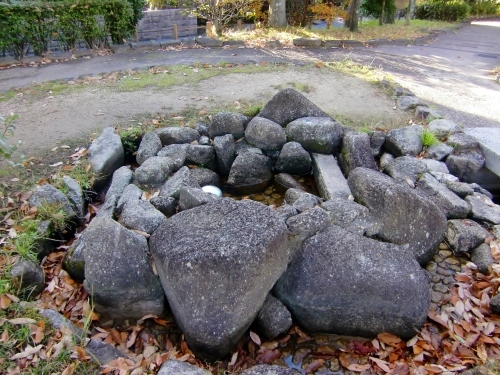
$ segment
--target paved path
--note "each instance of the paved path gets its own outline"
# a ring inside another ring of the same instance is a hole
[[[176,51],[167,51],[133,52],[108,56],[95,57],[87,60],[82,59],[36,67],[14,68],[0,71],[0,91],[51,80],[76,78],[82,75],[94,74],[159,65],[193,64],[197,62],[210,63],[259,63],[263,61],[270,63],[285,62],[299,64],[320,60],[325,61],[349,59],[381,68],[396,79],[402,85],[412,90],[417,95],[447,117],[467,127],[500,127],[500,85],[496,83],[491,72],[496,66],[500,66],[500,19],[487,21],[475,22],[455,32],[448,32],[441,35],[434,41],[425,46],[389,46],[373,48],[358,48],[350,50],[326,49],[278,49],[274,50],[242,48],[220,49],[191,49]]]

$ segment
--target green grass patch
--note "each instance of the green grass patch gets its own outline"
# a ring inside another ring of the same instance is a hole
[[[63,232],[66,228],[68,224],[68,214],[63,210],[62,205],[58,204],[50,204],[46,203],[38,206],[38,212],[37,217],[42,221],[46,220],[50,220],[52,223],[56,232]]]
[[[247,107],[249,108],[245,108],[243,112],[243,114],[249,117],[254,117],[258,115],[262,108],[262,106],[260,105],[251,105]]]
[[[433,132],[427,129],[424,129],[420,136],[421,141],[424,147],[428,147],[439,143],[439,140]]]

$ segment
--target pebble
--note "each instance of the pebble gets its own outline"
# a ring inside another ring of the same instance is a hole
[[[445,276],[442,280],[442,283],[445,285],[449,285],[455,282],[454,278],[450,276],[446,277]]]
[[[442,250],[447,250],[449,249],[447,244],[443,242],[441,244],[440,242],[439,249]]]
[[[457,272],[461,271],[461,268],[458,266],[454,265],[450,265],[449,268],[450,269]]]
[[[439,284],[435,284],[433,287],[434,290],[438,292],[444,293],[448,293],[448,289],[445,285]]]
[[[436,255],[433,259],[437,264],[438,262],[438,264],[444,260],[444,258],[443,258],[438,255]]]
[[[439,264],[438,262],[438,266],[444,269],[446,269],[450,266],[448,264],[444,262],[440,262]]]
[[[444,260],[446,261],[445,262],[452,265],[457,265],[461,263],[456,259],[454,258],[448,258]]]
[[[445,276],[450,276],[454,274],[456,272],[454,272],[450,270],[439,268],[438,268],[436,272],[437,274]]]
[[[437,303],[441,301],[442,297],[442,295],[440,293],[433,291],[431,293],[431,301],[435,303]]]
[[[431,272],[436,270],[438,267],[438,265],[434,262],[429,262],[426,266],[426,270]]]
[[[453,254],[452,251],[446,250],[440,250],[438,254],[443,258],[445,259],[449,257]]]
[[[439,283],[441,281],[442,277],[443,276],[437,275],[432,275],[431,280],[431,282],[435,283]]]

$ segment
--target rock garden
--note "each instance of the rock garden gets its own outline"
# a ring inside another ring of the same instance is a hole
[[[67,232],[77,231],[77,240],[65,249],[61,274],[81,284],[91,303],[96,320],[92,338],[80,346],[101,363],[136,363],[132,352],[138,325],[148,319],[177,331],[183,343],[174,351],[173,341],[151,334],[159,349],[156,362],[161,374],[215,374],[195,365],[228,361],[226,369],[246,375],[327,374],[343,372],[407,374],[456,373],[500,357],[500,265],[500,208],[492,194],[474,182],[474,175],[483,167],[484,157],[477,141],[458,126],[419,104],[418,98],[403,90],[397,90],[399,107],[415,109],[424,122],[389,131],[359,132],[342,125],[295,90],[287,88],[274,96],[253,119],[237,113],[220,113],[194,127],[159,128],[144,135],[132,163],[127,162],[121,140],[113,128],[105,128],[89,147],[87,157],[96,179],[92,194],[67,175],[60,187],[41,183],[26,200],[28,208],[56,205],[64,212]],[[47,286],[42,266],[32,261],[21,261],[10,271],[22,286],[41,293]],[[54,252],[55,242],[44,234],[37,245],[40,260]],[[248,198],[283,190],[283,203],[277,199],[267,205]],[[80,329],[54,311],[45,309],[42,313],[57,325]],[[113,346],[105,338],[106,329],[116,332],[122,345]],[[36,230],[47,234],[55,224],[46,220]],[[314,179],[315,190],[297,177],[305,175]],[[88,202],[103,193],[101,206]],[[212,193],[214,185],[222,190],[223,196]],[[59,230],[58,238],[69,237]]]

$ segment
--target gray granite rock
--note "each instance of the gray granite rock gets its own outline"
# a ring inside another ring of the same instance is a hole
[[[464,198],[469,195],[473,195],[474,194],[474,190],[469,184],[457,181],[445,181],[444,183],[446,187],[456,194],[458,196],[462,198]]]
[[[72,244],[67,251],[63,259],[62,266],[65,271],[74,279],[82,282],[85,278],[85,264],[84,253],[83,255],[86,233],[86,231],[83,231],[80,237],[74,242]]]
[[[205,168],[215,171],[217,170],[217,164],[216,160],[215,151],[212,146],[194,145],[188,145],[186,153],[186,158],[185,163],[189,165],[194,165]]]
[[[270,160],[267,156],[251,153],[245,153],[241,155],[238,155],[232,165],[230,173],[227,182],[227,187],[238,193],[247,194],[263,191],[269,184],[272,179],[271,166]]]
[[[206,360],[214,360],[228,354],[250,326],[264,302],[271,288],[286,268],[288,257],[287,229],[285,223],[268,207],[250,200],[237,201],[225,198],[179,213],[162,224],[150,237],[150,246],[161,281],[177,323],[184,334],[187,342],[197,357]]]
[[[129,201],[138,201],[142,196],[143,192],[140,188],[133,184],[128,184],[125,188],[118,201],[116,205],[116,213],[120,215],[122,211],[125,204]]]
[[[480,149],[479,144],[475,137],[462,132],[458,132],[451,135],[447,138],[446,144],[449,146],[454,148],[454,153],[469,151],[477,151]]]
[[[500,224],[500,206],[493,203],[489,197],[476,193],[473,195],[468,195],[465,199],[471,206],[471,217],[475,220],[483,221],[491,224],[496,225]]]
[[[318,205],[320,201],[319,198],[314,195],[307,193],[301,195],[298,199],[296,199],[292,205],[300,213],[313,208],[317,205]]]
[[[402,110],[407,110],[414,109],[418,106],[426,105],[417,97],[415,96],[400,96],[397,100],[398,107]]]
[[[174,144],[188,144],[199,139],[200,135],[197,130],[186,127],[168,127],[154,130],[160,139],[163,146]]]
[[[157,156],[162,157],[168,157],[172,160],[173,166],[173,170],[174,172],[180,169],[185,163],[188,145],[186,144],[172,144],[162,148],[157,154]]]
[[[244,140],[243,141],[237,142],[235,146],[235,152],[236,156],[245,154],[246,153],[251,153],[256,154],[263,155],[263,153],[260,149],[250,145]]]
[[[429,283],[425,272],[415,260],[412,252],[407,248],[377,241],[354,234],[336,226],[331,226],[305,241],[303,250],[297,254],[274,288],[275,294],[289,309],[300,326],[312,332],[332,333],[366,337],[373,337],[382,332],[388,332],[403,338],[413,337],[418,329],[425,323],[430,304],[430,296]]]
[[[448,168],[445,163],[437,160],[431,159],[427,159],[423,158],[425,159],[420,159],[426,166],[428,171],[431,172],[437,172],[449,174],[449,172]]]
[[[105,218],[114,219],[115,217],[115,212],[116,206],[119,200],[118,200],[116,195],[110,195],[108,194],[104,203],[99,209],[96,215],[96,218]]]
[[[136,157],[136,161],[140,166],[147,159],[151,157],[156,156],[158,152],[162,149],[162,143],[159,136],[154,132],[147,132],[143,137],[139,146]]]
[[[148,246],[145,238],[123,227],[114,220],[105,219],[94,219],[91,224],[86,230],[87,234],[82,245],[85,264],[85,276],[84,287],[91,297],[94,303],[95,311],[103,317],[114,319],[116,323],[137,319],[149,314],[161,315],[164,311],[165,298],[158,277],[154,274],[148,254]]]
[[[28,203],[31,207],[35,207],[39,208],[44,207],[49,207],[56,208],[64,213],[67,217],[66,221],[69,222],[74,221],[76,214],[68,198],[60,191],[53,186],[49,184],[44,184],[37,187],[29,199]]]
[[[284,129],[278,124],[268,119],[256,116],[248,124],[245,131],[245,138],[248,143],[264,151],[279,151],[286,142],[286,137]]]
[[[437,119],[441,119],[442,117],[438,112],[426,106],[417,106],[415,110],[415,117],[419,119],[424,120],[431,121]]]
[[[148,201],[144,200],[130,200],[125,203],[122,210],[120,218],[120,223],[128,229],[137,230],[150,234],[167,219],[167,218]]]
[[[264,302],[264,304],[258,314],[254,323],[257,333],[263,338],[267,340],[275,338],[280,335],[286,333],[292,325],[292,316],[284,304],[280,300],[269,294]]]
[[[180,189],[179,202],[179,210],[184,211],[219,199],[218,197],[210,193],[205,192],[201,189],[188,187],[184,187]]]
[[[433,171],[429,171],[429,173],[435,177],[438,181],[445,184],[449,182],[459,182],[459,179],[455,176],[451,174],[447,173],[437,172]]]
[[[287,142],[299,142],[304,149],[310,152],[325,154],[331,154],[337,151],[342,141],[343,130],[341,125],[329,117],[304,117],[291,122],[286,126]]]
[[[410,247],[419,263],[425,264],[432,259],[440,242],[443,238],[447,223],[446,217],[439,207],[427,199],[422,197],[409,187],[398,183],[384,174],[365,168],[356,168],[349,177],[348,183],[357,202],[367,207],[380,224],[380,229],[378,236],[383,239],[398,245],[409,244]]]
[[[99,137],[93,141],[88,150],[87,156],[94,172],[97,177],[99,177],[97,181],[98,185],[105,184],[106,179],[112,176],[115,170],[123,166],[125,155],[120,136],[115,133],[115,129],[112,127],[105,127],[102,131]]]
[[[36,253],[39,260],[41,260],[58,246],[59,246],[59,241],[56,241],[53,239],[54,235],[54,227],[53,223],[49,220],[44,220],[37,223],[36,231],[38,238],[35,242],[32,251]]]
[[[158,196],[151,199],[150,202],[155,208],[163,214],[168,217],[172,216],[176,214],[177,206],[177,202],[175,198],[171,197],[166,197]]]
[[[73,210],[81,222],[84,218],[87,212],[87,202],[85,198],[84,193],[78,182],[74,179],[68,176],[63,176],[62,179],[65,186],[67,190],[66,195],[71,203]]]
[[[283,219],[286,222],[289,218],[298,214],[298,213],[297,209],[290,205],[284,204],[274,210],[276,215]]]
[[[191,177],[195,179],[201,187],[209,185],[216,186],[218,187],[220,185],[219,176],[218,174],[211,170],[206,168],[193,168],[195,169],[190,169],[190,173]]]
[[[471,205],[459,197],[445,186],[439,182],[431,175],[425,172],[417,184],[416,191],[420,193],[433,202],[440,208],[442,209],[448,219],[458,219],[467,217],[471,209]]]
[[[276,175],[275,174],[274,183],[278,190],[283,191],[281,192],[286,192],[287,190],[292,188],[300,190],[305,190],[305,189],[293,176],[286,173],[280,173]]]
[[[282,173],[286,173],[294,175],[300,175],[308,173],[311,171],[311,157],[309,153],[297,142],[287,142],[283,147],[277,160],[274,168],[278,172]]]
[[[448,137],[454,134],[463,132],[463,129],[451,120],[443,119],[437,119],[432,121],[428,125],[428,129],[436,135],[436,137],[440,138],[444,137]]]
[[[379,225],[377,221],[366,207],[350,200],[334,197],[332,199],[322,203],[320,207],[327,211],[332,224],[339,226],[353,233],[361,235],[373,236],[376,235],[379,229]]]
[[[471,250],[471,260],[478,268],[479,272],[485,275],[490,272],[490,268],[494,262],[494,259],[491,253],[490,245],[484,243]]]
[[[489,302],[490,308],[493,314],[500,315],[500,293],[498,294],[497,294],[493,297],[490,300],[490,304]]]
[[[283,127],[296,119],[308,117],[327,117],[328,115],[299,92],[291,88],[287,88],[277,93],[261,110],[258,115],[260,117],[266,118],[279,124]]]
[[[128,185],[132,183],[133,176],[133,172],[130,168],[126,166],[122,166],[115,171],[112,178],[110,187],[106,193],[107,197],[115,196],[116,199],[119,200],[125,189]]]
[[[419,154],[423,147],[421,140],[421,135],[423,130],[422,126],[416,125],[391,130],[387,133],[385,145],[386,149],[396,157],[405,155],[414,156]]]
[[[370,140],[370,144],[372,151],[373,156],[379,156],[381,152],[383,146],[385,142],[386,135],[385,132],[381,131],[371,131],[369,134]]]
[[[347,181],[342,172],[334,156],[332,155],[326,155],[314,153],[312,155],[314,171],[314,176],[317,189],[321,197],[326,200],[332,199],[334,197],[338,197],[348,199],[351,194]]]
[[[172,197],[178,200],[179,196],[180,190],[183,187],[191,187],[200,188],[198,182],[191,176],[190,171],[188,167],[182,167],[161,187],[159,195],[163,197]]]
[[[350,132],[344,136],[342,143],[342,148],[339,157],[339,161],[345,176],[348,176],[352,170],[358,167],[363,167],[377,170],[377,166],[373,155],[368,134],[361,132]]]
[[[217,161],[217,169],[219,174],[224,177],[228,176],[233,162],[236,156],[235,151],[235,145],[234,138],[231,134],[227,134],[223,136],[218,136],[214,138],[214,147],[216,155]]]
[[[492,228],[492,232],[493,236],[497,239],[500,239],[500,225],[494,225]]]
[[[479,184],[475,183],[471,183],[469,184],[470,186],[475,191],[473,192],[479,193],[486,196],[490,199],[493,199],[493,194],[492,194],[487,190],[481,187]]]
[[[427,167],[425,163],[421,160],[414,157],[408,156],[402,156],[397,158],[386,166],[384,170],[391,177],[398,182],[410,185],[410,186],[414,187],[416,183],[419,178],[423,173],[427,172]]]
[[[302,374],[296,370],[286,367],[275,365],[269,365],[263,364],[261,365],[257,365],[250,368],[242,372],[241,375],[297,375]]]
[[[169,360],[163,363],[157,375],[210,375],[209,372],[188,363],[175,360]]]
[[[201,122],[197,122],[195,125],[195,130],[197,130],[199,132],[200,136],[208,136],[209,134],[209,127],[207,123]]]
[[[209,135],[212,139],[218,136],[222,136],[227,134],[231,134],[235,140],[239,139],[243,137],[245,128],[249,121],[249,118],[242,114],[226,112],[222,112],[212,116],[212,120],[209,126]]]
[[[483,243],[490,233],[488,231],[474,221],[466,219],[467,220],[449,220],[448,222],[445,240],[453,251],[455,255],[461,255],[468,252]]]
[[[13,285],[20,295],[24,296],[26,298],[33,298],[42,292],[45,287],[45,276],[43,268],[35,262],[28,260],[21,260],[13,265],[10,271],[10,275],[12,278]]]
[[[395,158],[392,154],[388,153],[385,153],[381,156],[380,161],[380,168],[383,172],[387,167]]]
[[[209,137],[207,136],[201,136],[199,140],[198,141],[199,144],[202,145],[211,145],[211,142]]]
[[[453,148],[445,144],[440,142],[440,143],[435,144],[428,147],[426,151],[430,158],[440,161],[444,159],[450,154],[453,152]]]
[[[165,183],[174,168],[174,164],[170,157],[153,156],[145,160],[142,165],[135,170],[134,175],[134,182],[140,186],[149,187],[157,187]]]

